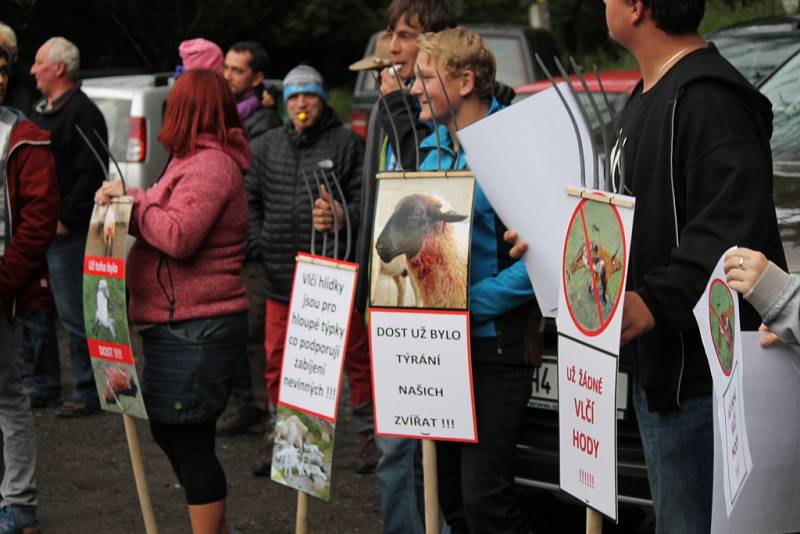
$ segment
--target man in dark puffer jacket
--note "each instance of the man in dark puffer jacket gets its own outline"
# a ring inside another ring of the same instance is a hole
[[[247,181],[249,209],[248,243],[257,243],[257,252],[265,268],[267,297],[266,346],[267,369],[266,376],[269,400],[273,409],[277,402],[285,335],[296,252],[310,252],[312,222],[311,206],[304,181],[306,177],[315,197],[319,195],[313,173],[320,170],[319,162],[329,160],[333,167],[327,172],[337,177],[347,200],[351,229],[357,228],[359,219],[363,142],[350,130],[345,128],[327,104],[321,75],[308,65],[300,65],[288,73],[284,81],[284,98],[291,122],[283,128],[273,129],[252,143],[252,166]],[[360,419],[359,431],[363,439],[362,453],[356,468],[359,473],[374,470],[375,457],[372,417],[372,395],[366,330],[362,318],[355,313],[351,322],[345,363],[348,370],[353,414]],[[269,429],[257,474],[269,475],[272,439]],[[341,242],[346,239],[342,206],[335,202]],[[334,256],[330,245],[323,255]]]

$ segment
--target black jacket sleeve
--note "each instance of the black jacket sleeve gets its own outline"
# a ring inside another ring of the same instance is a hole
[[[406,91],[397,90],[387,94],[378,104],[379,120],[393,150],[404,170],[418,170],[421,159],[419,152],[419,144],[431,132],[430,127],[419,119],[420,109],[419,100]]]
[[[94,202],[94,194],[101,185],[105,178],[105,174],[90,148],[75,129],[74,125],[79,126],[92,143],[103,162],[103,167],[108,168],[108,157],[105,150],[96,139],[93,131],[97,131],[105,143],[109,143],[105,121],[100,111],[88,101],[74,116],[74,121],[68,140],[68,147],[73,183],[72,187],[67,194],[62,197],[59,212],[59,219],[67,228],[74,229],[82,228],[88,225]]]
[[[246,259],[257,260],[261,258],[261,237],[264,215],[264,204],[260,179],[265,171],[263,163],[267,146],[265,135],[251,142],[251,167],[245,178],[245,184],[248,206],[248,222],[246,240]]]

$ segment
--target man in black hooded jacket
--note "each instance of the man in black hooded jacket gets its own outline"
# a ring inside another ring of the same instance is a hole
[[[637,198],[622,329],[623,363],[635,362],[636,374],[633,395],[644,447],[657,522],[657,532],[708,533],[711,527],[713,456],[712,385],[709,368],[692,311],[722,253],[735,244],[761,250],[778,265],[785,266],[772,197],[772,164],[769,142],[772,126],[771,105],[697,31],[705,6],[704,0],[606,0],[606,13],[610,34],[636,57],[643,77],[621,115],[619,138],[612,156],[615,183],[624,180],[624,192]],[[753,330],[761,321],[751,305],[740,303],[742,329]]]
[[[349,129],[345,128],[327,103],[321,75],[310,66],[300,65],[289,72],[284,80],[283,95],[290,120],[286,126],[270,130],[251,144],[252,166],[246,180],[249,208],[248,243],[257,245],[259,259],[263,262],[266,279],[266,379],[269,400],[273,409],[277,402],[290,295],[297,252],[310,252],[313,223],[320,231],[339,232],[339,241],[344,243],[348,229],[344,227],[344,207],[338,202],[333,202],[338,217],[313,216],[305,181],[307,180],[317,205],[329,203],[328,192],[318,188],[314,176],[322,170],[338,179],[346,199],[351,233],[358,227],[360,211],[361,177],[364,150],[362,141]],[[352,413],[358,421],[362,444],[356,469],[360,474],[372,471],[376,464],[372,412],[372,392],[366,329],[362,318],[355,312],[350,324],[345,362],[349,377]],[[268,476],[271,451],[271,429],[265,438],[265,445],[256,474]],[[321,251],[321,238],[317,235],[316,254],[333,256],[332,238],[328,240],[329,249]]]

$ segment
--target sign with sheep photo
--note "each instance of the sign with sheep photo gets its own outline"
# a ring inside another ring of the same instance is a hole
[[[127,314],[125,282],[125,253],[132,202],[131,197],[118,197],[109,205],[95,205],[88,232],[83,269],[83,301],[84,323],[91,360],[102,408],[106,410],[147,419],[147,417],[130,342]]]
[[[468,284],[473,200],[475,188],[474,178],[451,177],[437,178],[383,178],[379,179],[371,250],[370,303],[372,307],[388,307],[468,310]]]
[[[334,447],[335,422],[285,406],[278,405],[271,470],[271,480],[326,501],[330,498],[332,463]]]

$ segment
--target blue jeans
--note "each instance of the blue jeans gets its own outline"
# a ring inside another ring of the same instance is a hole
[[[72,395],[73,402],[87,402],[99,404],[84,328],[82,284],[83,280],[83,261],[86,242],[86,230],[78,230],[66,235],[57,235],[48,249],[47,258],[52,292],[58,315],[69,335],[70,364],[77,383]]]
[[[711,528],[714,444],[713,433],[713,407],[711,395],[690,398],[683,401],[681,408],[663,414],[649,411],[644,390],[634,381],[633,398],[647,464],[649,481],[656,518],[656,534],[707,534]]]
[[[383,534],[424,534],[424,497],[421,446],[420,441],[413,439],[382,437],[377,436],[375,442],[380,455],[375,474],[378,480],[380,504],[383,521]]]
[[[48,399],[59,399],[61,394],[61,382],[58,344],[54,314],[50,307],[36,310],[21,316],[22,332],[22,359],[21,378],[26,387],[31,390],[33,396]]]

